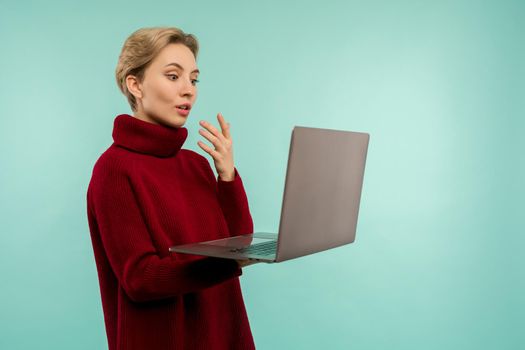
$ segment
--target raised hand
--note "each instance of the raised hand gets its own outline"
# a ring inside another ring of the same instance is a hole
[[[229,127],[230,125],[224,118],[220,112],[216,115],[222,131],[220,131],[210,123],[206,121],[200,121],[199,124],[207,130],[199,129],[200,134],[213,144],[214,149],[211,148],[202,141],[198,141],[198,145],[206,152],[212,156],[218,174],[221,180],[226,181],[233,181],[235,173],[234,172],[233,149],[232,140]]]

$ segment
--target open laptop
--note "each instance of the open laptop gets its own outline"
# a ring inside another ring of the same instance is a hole
[[[242,260],[248,259],[271,263],[280,262],[318,252],[354,242],[358,216],[369,137],[369,133],[295,126],[292,131],[278,233],[258,232],[214,240],[170,247],[170,252],[175,252]]]

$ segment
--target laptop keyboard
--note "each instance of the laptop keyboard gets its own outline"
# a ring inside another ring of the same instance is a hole
[[[243,248],[239,248],[233,249],[230,251],[235,252],[260,255],[271,255],[275,253],[277,245],[277,241],[268,241],[270,242],[265,242],[254,244],[250,246]]]

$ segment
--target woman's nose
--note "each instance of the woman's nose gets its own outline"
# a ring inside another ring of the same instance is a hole
[[[187,81],[186,81],[184,85],[184,86],[181,87],[181,95],[186,96],[193,96],[195,92],[194,90],[195,88],[191,82]]]

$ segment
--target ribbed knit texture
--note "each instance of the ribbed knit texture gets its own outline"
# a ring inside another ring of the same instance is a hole
[[[95,164],[87,192],[87,215],[98,274],[109,350],[137,349],[146,350],[193,349],[212,350],[255,349],[238,277],[243,273],[234,260],[206,257],[168,252],[170,246],[245,234],[253,233],[253,223],[242,181],[236,169],[234,181],[223,181],[215,176],[207,159],[194,151],[181,148],[188,135],[187,128],[172,128],[143,121],[127,114],[122,114],[115,117],[113,133],[114,142],[100,157]]]

